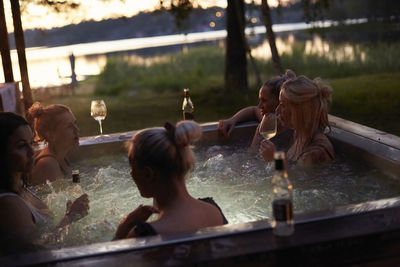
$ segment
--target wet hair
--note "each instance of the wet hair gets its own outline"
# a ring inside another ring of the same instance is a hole
[[[35,141],[43,141],[41,140],[49,141],[51,134],[57,127],[60,121],[56,117],[65,113],[65,112],[69,112],[72,114],[70,108],[64,105],[60,104],[56,104],[50,105],[46,107],[42,106],[39,102],[35,102],[29,110],[29,114],[33,120],[33,124],[35,135]]]
[[[296,78],[287,80],[282,86],[281,92],[288,101],[288,103],[294,112],[291,112],[293,126],[296,131],[296,140],[298,137],[298,143],[299,147],[295,149],[298,153],[305,146],[318,131],[323,132],[326,128],[330,128],[328,117],[328,110],[332,92],[331,88],[323,84],[320,78],[317,78],[312,81],[305,76],[300,76]]]
[[[8,147],[9,143],[9,139],[20,126],[29,126],[28,122],[22,117],[16,114],[9,112],[0,112],[0,191],[7,191],[5,192],[13,191],[12,186],[12,175],[9,168]]]
[[[169,183],[172,177],[177,176],[183,179],[189,171],[194,167],[194,155],[190,145],[199,139],[202,133],[200,127],[196,122],[190,121],[181,121],[174,125],[166,123],[164,128],[150,128],[137,132],[132,138],[129,151],[129,160],[132,167],[134,161],[140,168],[149,167],[160,177],[165,180],[163,182]]]
[[[265,82],[262,87],[263,88],[265,87],[270,89],[273,96],[274,95],[278,100],[281,88],[281,87],[285,81],[289,80],[287,79],[292,79],[296,77],[296,75],[292,70],[288,69],[284,74],[280,76],[274,77]]]

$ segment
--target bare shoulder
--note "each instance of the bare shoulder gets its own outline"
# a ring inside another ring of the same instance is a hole
[[[33,227],[34,224],[32,214],[30,210],[22,199],[16,195],[12,195],[8,196],[4,196],[0,198],[0,224],[3,229],[8,228],[17,230],[23,227]]]
[[[46,182],[46,180],[54,181],[58,178],[63,176],[63,174],[61,170],[60,169],[58,161],[53,157],[43,157],[38,160],[35,165],[32,172],[32,176],[30,180],[30,184],[41,184]]]
[[[318,134],[313,140],[313,141],[304,151],[302,155],[298,161],[299,164],[304,165],[312,165],[314,164],[330,162],[334,157],[334,150],[332,145],[328,138],[323,134]]]
[[[210,201],[198,200],[198,205],[203,208],[201,209],[204,216],[204,218],[208,218],[212,223],[212,224],[217,225],[223,224],[223,218],[220,210],[217,206],[217,205],[212,199],[213,198],[208,198],[206,199],[210,199],[212,200]]]

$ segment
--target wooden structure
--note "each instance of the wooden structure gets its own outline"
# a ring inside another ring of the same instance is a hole
[[[18,55],[18,59],[21,76],[22,87],[24,107],[25,111],[31,106],[33,102],[31,90],[29,82],[25,52],[25,44],[22,25],[21,20],[21,16],[19,2],[18,0],[10,0],[12,12],[14,31],[15,42]],[[8,37],[8,33],[6,23],[4,5],[4,1],[0,0],[0,47],[5,83],[15,83],[14,79],[11,60],[9,42]],[[18,105],[19,100],[18,96],[16,100]],[[24,115],[24,111],[22,109],[22,115]]]

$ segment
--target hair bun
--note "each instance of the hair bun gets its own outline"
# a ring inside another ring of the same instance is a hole
[[[40,117],[43,113],[44,112],[44,108],[39,102],[35,102],[29,109],[29,114],[30,114],[32,118],[36,118]]]
[[[332,93],[332,89],[328,86],[324,84],[320,78],[315,78],[313,81],[313,82],[317,87],[319,91],[320,96],[324,99],[326,99],[330,100]]]
[[[289,69],[288,68],[283,76],[285,79],[292,79],[296,78],[296,76],[295,72]]]

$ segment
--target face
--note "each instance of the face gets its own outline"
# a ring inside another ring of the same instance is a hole
[[[52,135],[53,135],[54,142],[56,145],[67,149],[79,146],[79,129],[77,126],[75,116],[70,112],[67,111],[57,116],[58,125]]]
[[[292,122],[292,113],[290,104],[288,100],[283,94],[281,91],[279,98],[279,104],[277,108],[277,113],[278,113],[281,124],[286,127],[293,128]]]
[[[10,171],[13,173],[21,172],[24,173],[28,173],[32,171],[33,165],[33,156],[34,152],[32,147],[33,141],[33,135],[31,130],[26,124],[17,128],[13,134],[13,135],[9,137],[8,148],[8,158],[10,166]]]
[[[272,94],[270,89],[266,86],[264,86],[260,89],[259,94],[259,102],[258,107],[261,111],[262,115],[272,113],[274,112],[278,104],[278,99]]]

